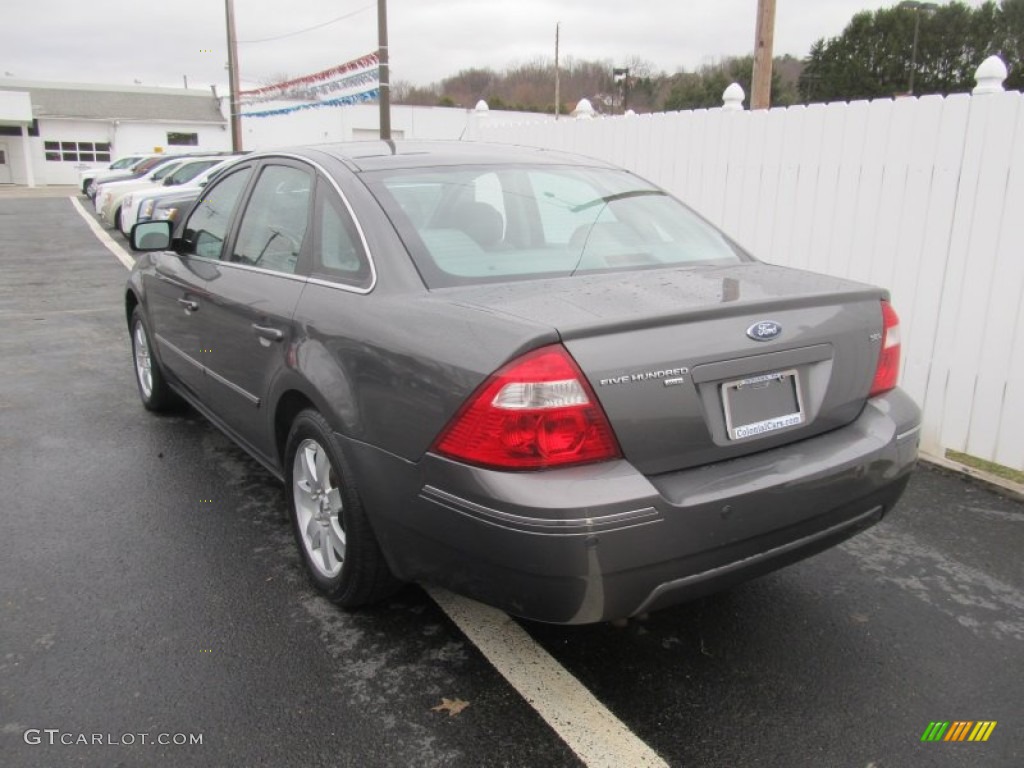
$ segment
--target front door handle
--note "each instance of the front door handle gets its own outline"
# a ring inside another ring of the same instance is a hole
[[[177,302],[182,305],[187,313],[196,312],[199,308],[199,304],[195,301],[183,298],[178,298]]]
[[[276,328],[265,326],[253,323],[251,327],[256,334],[262,338],[271,341],[278,342],[283,340],[284,336],[283,332]]]

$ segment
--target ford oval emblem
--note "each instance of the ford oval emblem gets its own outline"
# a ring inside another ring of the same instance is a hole
[[[768,341],[776,338],[781,335],[782,329],[778,323],[773,321],[760,321],[750,326],[746,332],[747,336],[756,341]]]

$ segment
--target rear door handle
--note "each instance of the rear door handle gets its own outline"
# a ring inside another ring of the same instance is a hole
[[[251,327],[256,334],[262,338],[271,341],[278,342],[283,340],[284,336],[283,332],[276,328],[266,326],[262,326],[254,323]]]
[[[190,313],[198,310],[199,306],[198,302],[184,298],[180,298],[176,300],[180,304],[185,308],[185,311]]]

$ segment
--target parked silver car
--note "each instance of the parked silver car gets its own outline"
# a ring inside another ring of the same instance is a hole
[[[250,155],[221,175],[179,222],[151,221],[135,225],[130,239],[140,255],[124,294],[139,391],[145,407],[160,411],[182,396],[284,482],[298,547],[314,585],[346,608],[380,599],[402,581],[433,581],[523,617],[554,623],[595,622],[654,610],[739,582],[827,548],[879,521],[899,499],[916,459],[920,411],[896,385],[900,359],[899,322],[883,289],[758,262],[677,200],[631,173],[594,161],[546,151],[465,143],[396,143],[323,146]]]

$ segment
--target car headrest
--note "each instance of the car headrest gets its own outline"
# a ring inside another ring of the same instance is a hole
[[[445,216],[443,225],[452,228],[460,229],[467,234],[482,247],[489,248],[500,242],[503,236],[504,222],[502,215],[492,206],[486,203],[473,201],[460,204]]]

